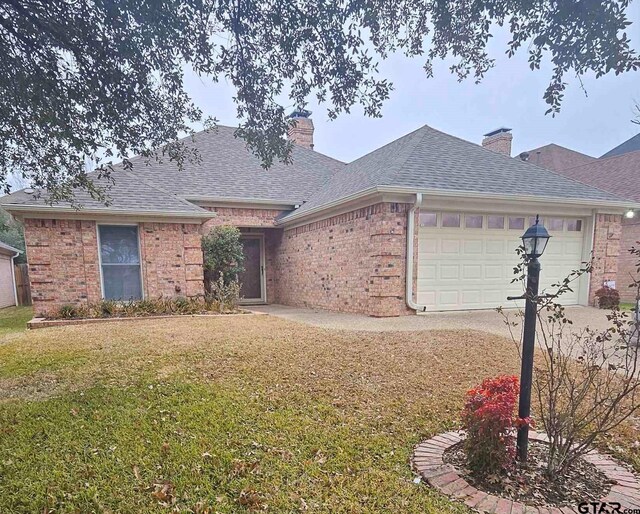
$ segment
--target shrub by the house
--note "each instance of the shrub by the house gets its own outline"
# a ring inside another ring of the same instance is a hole
[[[56,311],[47,315],[47,319],[73,319],[127,317],[140,317],[158,315],[189,315],[211,313],[227,313],[236,311],[237,304],[236,299],[237,288],[231,285],[222,287],[221,301],[210,296],[164,298],[122,301],[105,300],[95,303],[76,305],[63,305]]]
[[[604,286],[596,291],[595,295],[598,300],[598,304],[599,308],[604,309],[613,309],[619,307],[620,301],[620,295],[617,289]]]
[[[217,280],[221,275],[226,285],[237,280],[237,275],[244,270],[244,258],[243,247],[241,239],[241,233],[237,227],[229,226],[219,226],[212,228],[210,232],[202,237],[202,247],[204,254],[204,264],[205,272],[209,274],[212,280]]]

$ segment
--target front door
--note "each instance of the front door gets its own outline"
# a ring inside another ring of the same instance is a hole
[[[239,274],[239,281],[241,285],[240,294],[242,303],[264,303],[266,300],[264,280],[264,238],[260,235],[246,235],[241,238],[243,244],[244,262],[244,271]]]

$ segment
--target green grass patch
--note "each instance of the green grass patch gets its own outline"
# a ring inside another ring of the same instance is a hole
[[[89,356],[88,352],[75,349],[71,350],[51,348],[45,352],[31,351],[26,351],[22,353],[16,353],[10,342],[4,345],[0,345],[0,378],[9,378],[33,374],[37,372],[54,372],[64,370],[71,368],[77,368],[88,362]]]
[[[416,482],[408,461],[413,447],[422,440],[457,426],[465,391],[487,376],[517,372],[519,365],[514,345],[502,337],[480,332],[451,331],[368,333],[326,330],[264,316],[224,316],[119,322],[107,325],[57,327],[17,333],[5,339],[0,350],[0,513],[86,513],[218,513],[267,512],[463,514],[467,508]]]
[[[172,511],[229,513],[267,509],[271,512],[396,512],[461,513],[466,511],[420,485],[413,484],[407,461],[413,441],[398,439],[393,433],[364,419],[355,424],[336,408],[302,394],[288,400],[271,398],[269,391],[258,388],[232,388],[173,380],[162,382],[146,380],[126,388],[98,387],[39,402],[10,402],[0,409],[0,512],[161,512]]]
[[[11,307],[0,309],[0,336],[12,333],[26,330],[26,323],[31,320],[33,316],[33,308],[30,306],[21,306],[19,307]]]

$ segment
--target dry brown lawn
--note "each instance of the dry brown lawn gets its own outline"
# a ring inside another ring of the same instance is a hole
[[[7,335],[0,344],[0,476],[0,512],[239,512],[246,511],[297,512],[466,512],[465,508],[414,482],[408,462],[412,447],[422,439],[456,426],[464,392],[487,376],[518,372],[517,355],[511,341],[482,332],[452,331],[384,333],[329,331],[271,317],[249,315],[213,318],[183,318],[46,329]]]

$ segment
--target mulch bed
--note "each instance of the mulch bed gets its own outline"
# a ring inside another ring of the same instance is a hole
[[[471,485],[482,491],[515,501],[531,505],[560,507],[573,506],[585,501],[598,501],[607,495],[614,483],[592,464],[581,458],[576,461],[563,480],[551,481],[544,475],[548,454],[549,445],[543,441],[529,440],[529,462],[525,464],[518,463],[513,470],[497,475],[492,475],[482,478],[476,476],[467,468],[466,457],[463,447],[463,442],[453,445],[444,452],[443,461],[454,466],[461,476]]]

